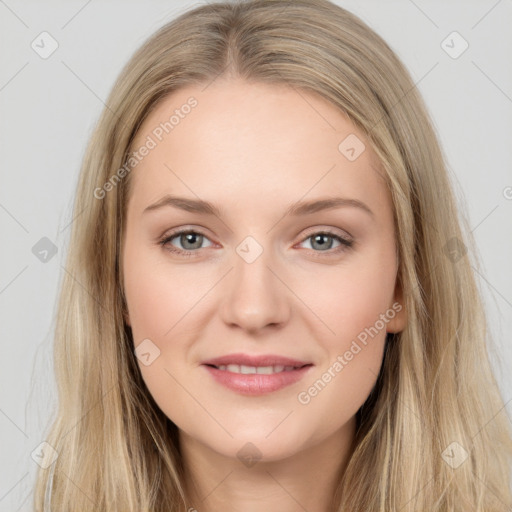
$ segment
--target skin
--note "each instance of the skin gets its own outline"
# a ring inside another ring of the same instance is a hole
[[[128,309],[126,320],[132,328],[135,347],[148,338],[161,352],[148,367],[138,360],[144,381],[159,407],[180,429],[180,446],[186,465],[190,506],[200,511],[295,511],[302,506],[310,512],[332,510],[330,498],[351,454],[356,413],[373,388],[381,366],[386,333],[402,331],[406,322],[405,308],[395,315],[308,404],[298,402],[298,393],[306,391],[349,349],[353,340],[403,298],[396,284],[397,266],[392,203],[379,163],[362,133],[330,103],[316,95],[284,85],[247,83],[239,79],[223,78],[206,87],[191,86],[171,94],[148,116],[137,134],[134,149],[140,147],[155,128],[193,95],[199,104],[132,170],[122,254],[123,274]],[[278,354],[312,362],[314,366],[303,380],[277,391],[257,396],[242,395],[216,383],[201,364],[206,359],[236,352],[252,354]],[[349,206],[317,212],[301,217],[282,217],[288,205],[300,200],[312,200],[329,196],[362,200],[374,214]],[[145,208],[168,194],[209,201],[222,209],[222,217],[188,212],[169,206],[143,213]],[[356,135],[367,147],[355,161],[349,161],[337,148],[350,133]],[[250,264],[235,251],[247,236],[253,236],[264,252]],[[206,237],[189,243],[178,234],[164,248],[158,241],[175,228],[193,228]],[[250,441],[261,453],[261,459],[249,468],[236,454]],[[343,251],[337,239],[326,237],[321,248],[312,236],[326,229],[355,242]],[[190,259],[170,252],[169,247],[197,252]]]

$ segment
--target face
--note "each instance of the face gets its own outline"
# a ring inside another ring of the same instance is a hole
[[[362,133],[330,103],[313,94],[282,85],[252,84],[233,79],[218,80],[207,87],[188,87],[172,94],[154,109],[139,130],[134,145],[142,157],[132,169],[122,259],[128,315],[142,377],[159,407],[179,428],[181,434],[225,456],[234,457],[247,442],[252,442],[265,460],[278,460],[309,448],[354,426],[355,414],[372,390],[381,366],[386,334],[404,329],[405,313],[396,283],[397,269],[392,202],[376,157]],[[322,209],[324,199],[338,199]],[[232,354],[232,360],[211,361]]]

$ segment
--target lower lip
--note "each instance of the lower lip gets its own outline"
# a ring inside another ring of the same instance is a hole
[[[203,365],[212,376],[219,383],[236,392],[247,395],[260,395],[279,390],[285,387],[293,384],[299,381],[314,365],[309,365],[298,369],[270,374],[244,374],[236,373],[206,365]]]

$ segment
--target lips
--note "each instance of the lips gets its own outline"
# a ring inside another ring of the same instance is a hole
[[[252,374],[270,374],[279,373],[285,371],[290,371],[295,370],[301,368],[294,366],[272,365],[266,366],[251,366],[232,364],[224,365],[212,366],[220,370],[247,375]]]
[[[247,395],[260,395],[276,391],[293,384],[302,379],[313,367],[312,363],[282,356],[270,355],[253,356],[245,354],[232,354],[204,361],[202,365],[216,382],[240,394]]]
[[[282,356],[269,354],[270,355],[252,355],[240,353],[236,353],[210,359],[202,362],[202,364],[218,367],[220,366],[235,365],[250,367],[259,367],[278,366],[299,368],[313,363],[307,361],[303,361]]]

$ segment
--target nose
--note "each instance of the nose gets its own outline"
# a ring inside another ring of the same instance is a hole
[[[235,252],[234,257],[234,268],[223,281],[222,302],[220,309],[220,314],[223,321],[231,327],[237,326],[249,332],[254,333],[267,327],[282,328],[288,321],[291,307],[290,298],[292,294],[286,285],[284,277],[277,268],[275,261],[270,256],[270,251],[264,250],[254,261]]]

